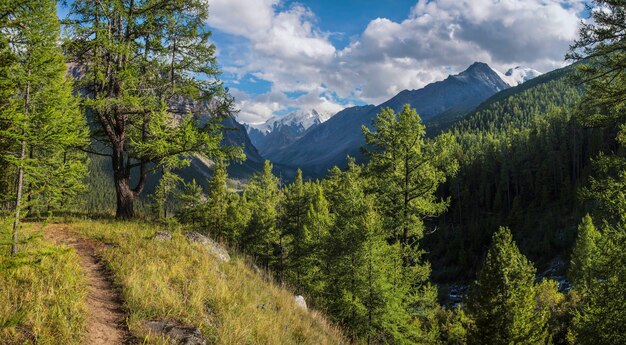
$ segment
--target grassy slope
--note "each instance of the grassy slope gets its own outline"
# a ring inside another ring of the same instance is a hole
[[[78,256],[74,250],[63,246],[56,246],[42,239],[39,225],[27,224],[22,229],[23,237],[31,239],[21,245],[19,255],[12,257],[8,256],[8,245],[0,246],[0,261],[0,344],[23,344],[27,343],[48,344],[80,344],[84,329],[86,312],[84,302],[86,295],[85,281],[81,272]],[[2,242],[6,243],[6,236],[2,236]],[[2,228],[8,229],[7,225]]]
[[[207,338],[219,344],[329,344],[346,343],[338,330],[332,327],[317,313],[300,310],[294,303],[293,294],[264,279],[250,268],[243,258],[235,257],[228,263],[220,263],[203,246],[188,243],[179,230],[174,232],[173,241],[161,242],[150,239],[159,228],[141,223],[97,222],[85,221],[70,226],[85,237],[106,243],[101,255],[114,274],[116,282],[121,286],[126,308],[130,312],[129,323],[132,333],[141,340],[148,335],[142,324],[147,320],[168,318],[198,327]],[[159,343],[163,340],[147,337],[148,343]]]

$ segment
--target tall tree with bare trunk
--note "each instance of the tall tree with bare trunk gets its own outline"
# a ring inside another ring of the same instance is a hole
[[[204,0],[78,0],[72,2],[66,24],[68,41],[66,47],[74,66],[85,112],[93,132],[90,153],[110,157],[117,198],[116,216],[125,220],[134,217],[133,203],[142,192],[149,173],[164,166],[174,167],[188,164],[188,157],[195,152],[209,157],[222,156],[229,152],[221,146],[221,120],[231,112],[232,102],[219,80],[214,45],[209,42],[210,32],[205,28],[209,5]]]

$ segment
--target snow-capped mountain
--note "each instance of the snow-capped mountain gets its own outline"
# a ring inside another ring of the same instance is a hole
[[[247,126],[250,128],[255,128],[264,133],[269,133],[282,126],[298,127],[302,127],[303,130],[306,130],[312,126],[322,123],[330,118],[331,115],[318,112],[317,110],[314,109],[310,110],[301,110],[289,113],[289,114],[281,116],[274,116],[270,118],[265,122],[260,124],[251,124]]]
[[[390,108],[397,112],[401,110],[406,103],[414,108],[426,123],[444,115],[450,119],[467,113],[491,96],[510,87],[491,67],[484,63],[476,62],[460,73],[448,77],[444,80],[432,83],[420,89],[402,91],[392,98],[377,106],[372,105],[352,107],[343,110],[322,124],[312,127],[299,139],[277,150],[272,150],[263,154],[264,157],[285,167],[301,168],[308,176],[322,176],[333,166],[344,166],[348,155],[362,160],[361,148],[366,144],[362,132],[362,125],[370,126],[382,108]]]
[[[250,124],[246,126],[253,144],[263,156],[270,154],[287,146],[302,137],[309,129],[321,124],[330,118],[331,114],[322,113],[314,109],[310,110],[300,110],[281,116],[273,116],[265,122],[260,124]]]
[[[496,71],[502,80],[508,84],[512,87],[519,85],[542,74],[542,73],[535,70],[531,68],[521,66],[517,66],[510,69],[504,74],[498,71]]]

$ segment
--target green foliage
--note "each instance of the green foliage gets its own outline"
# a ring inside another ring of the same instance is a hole
[[[571,339],[569,337],[569,332],[572,324],[573,312],[577,305],[579,297],[576,292],[568,293],[563,293],[559,292],[558,285],[556,281],[548,279],[544,279],[540,284],[536,285],[536,297],[537,307],[541,310],[545,310],[549,313],[548,320],[549,339],[551,344],[572,344]]]
[[[241,157],[241,149],[228,150],[221,146],[221,119],[229,113],[232,102],[217,78],[218,72],[215,56],[215,47],[209,42],[210,34],[205,25],[209,10],[205,1],[195,0],[158,1],[146,0],[123,2],[109,0],[95,3],[89,0],[72,1],[66,28],[68,38],[66,45],[67,51],[76,63],[75,72],[83,98],[82,102],[93,129],[93,146],[90,151],[110,158],[117,197],[116,216],[126,218],[134,217],[133,203],[142,192],[151,169],[162,167],[179,167],[188,164],[189,153],[200,153],[210,158],[223,155]],[[138,171],[138,180],[131,185],[131,172]],[[202,112],[209,120],[199,118]]]
[[[601,236],[599,231],[596,229],[590,216],[586,214],[578,228],[578,236],[575,245],[573,249],[571,258],[569,276],[576,290],[581,293],[587,294],[591,286],[596,278],[593,270],[594,264],[594,260],[597,260],[599,256],[598,247],[599,241]]]
[[[581,231],[571,263],[580,263],[575,271],[578,285],[574,287],[582,292],[581,304],[575,314],[573,322],[572,336],[577,344],[623,344],[626,340],[626,310],[623,305],[626,300],[626,288],[624,282],[626,282],[626,229],[622,226],[605,226],[601,236],[590,227],[585,219],[581,225],[585,231]],[[595,248],[588,241],[595,241]]]
[[[470,330],[470,344],[482,344],[485,339],[489,339],[490,344],[544,344],[548,338],[547,325],[548,314],[546,308],[537,308],[536,297],[536,288],[534,287],[535,269],[530,261],[520,253],[512,238],[511,232],[504,227],[494,234],[492,244],[476,280],[471,288],[467,306],[468,311],[475,322],[475,327]]]
[[[49,211],[67,206],[83,188],[82,180],[86,172],[85,157],[72,149],[86,145],[88,133],[86,124],[79,111],[78,104],[72,94],[72,83],[66,76],[66,66],[59,43],[60,25],[56,15],[56,2],[49,0],[32,0],[21,2],[3,2],[0,20],[0,58],[2,62],[0,69],[0,93],[3,97],[0,103],[0,168],[13,176],[3,176],[0,192],[4,201],[11,200],[10,209],[15,213],[13,252],[17,251],[17,233],[21,210],[26,207],[31,211]],[[15,187],[10,186],[16,181]]]
[[[326,286],[326,281],[324,276],[325,260],[325,243],[330,237],[330,230],[334,223],[334,215],[330,213],[329,203],[325,195],[323,187],[319,184],[311,184],[310,201],[307,208],[300,235],[294,238],[293,242],[302,242],[297,245],[303,249],[295,258],[295,269],[298,273],[294,284],[297,288],[300,283],[304,288],[305,292],[315,298],[321,298],[322,292]]]
[[[591,20],[581,23],[578,40],[571,47],[566,58],[576,61],[583,61],[579,68],[579,78],[587,87],[585,101],[581,103],[583,118],[588,125],[595,126],[606,126],[615,128],[626,121],[624,114],[626,103],[626,76],[622,73],[626,68],[626,44],[623,38],[626,33],[624,26],[626,18],[626,2],[619,0],[595,0],[591,2]]]
[[[201,205],[203,193],[202,187],[196,183],[195,178],[192,181],[187,183],[183,181],[182,191],[179,192],[177,196],[178,206],[178,211],[176,215],[180,222],[186,223],[190,223],[194,225],[199,222],[202,216],[200,207]]]
[[[226,230],[226,222],[228,203],[227,176],[227,165],[224,160],[218,158],[215,163],[215,166],[212,177],[209,183],[209,189],[207,198],[207,202],[203,210],[204,212],[205,222],[208,232],[217,237],[229,237],[229,234]]]
[[[328,188],[330,207],[333,211],[335,221],[325,242],[324,250],[325,260],[325,286],[322,299],[324,307],[332,317],[350,330],[353,338],[376,343],[392,343],[415,342],[420,339],[419,324],[413,317],[406,302],[407,293],[406,286],[394,284],[402,275],[399,245],[389,245],[386,240],[387,234],[383,231],[381,219],[375,210],[372,196],[365,193],[360,167],[351,161],[346,172],[333,171],[324,187]]]
[[[471,320],[461,307],[453,309],[440,309],[437,314],[438,323],[441,325],[439,341],[443,344],[458,345],[463,345],[467,344],[467,335],[468,331],[472,326],[472,318]]]
[[[169,168],[165,168],[153,195],[152,196],[153,202],[152,207],[154,216],[158,219],[167,221],[168,215],[173,215],[173,208],[176,201],[175,197],[177,193],[177,188],[182,179],[179,176],[171,171]]]
[[[281,237],[281,233],[277,223],[279,214],[278,207],[282,197],[279,188],[279,179],[272,174],[272,165],[269,161],[265,161],[263,172],[257,174],[251,179],[244,192],[249,204],[251,214],[250,221],[243,233],[240,244],[243,249],[250,253],[255,255],[264,266],[269,268],[278,269],[282,263],[282,249],[279,242]]]

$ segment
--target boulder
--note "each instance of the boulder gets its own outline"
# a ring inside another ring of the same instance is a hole
[[[168,338],[168,343],[180,345],[207,345],[207,341],[203,338],[202,334],[198,328],[190,326],[182,326],[179,322],[171,320],[152,320],[146,322],[145,326],[149,331],[155,335],[159,335]]]
[[[185,236],[188,241],[196,243],[199,243],[203,245],[221,261],[226,262],[230,261],[230,257],[227,250],[219,244],[208,237],[197,232],[186,232]]]
[[[155,234],[153,239],[159,241],[169,241],[172,239],[172,235],[171,232],[165,231],[157,231]]]
[[[296,295],[295,298],[295,304],[299,307],[304,310],[308,310],[307,305],[305,299],[302,295]]]

